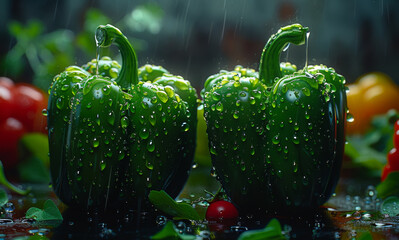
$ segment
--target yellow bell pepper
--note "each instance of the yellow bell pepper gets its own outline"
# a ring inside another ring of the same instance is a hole
[[[348,121],[346,133],[349,134],[363,134],[370,126],[371,121],[374,116],[386,113],[388,110],[393,109],[399,110],[399,88],[388,75],[380,72],[372,72],[362,76],[354,83],[348,85],[349,91],[347,94],[347,102],[350,114],[353,116],[353,121]]]

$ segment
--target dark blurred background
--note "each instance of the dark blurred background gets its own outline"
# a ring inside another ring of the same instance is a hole
[[[191,81],[197,89],[201,89],[206,78],[222,69],[231,69],[238,64],[257,69],[261,52],[268,38],[282,26],[297,22],[310,28],[309,51],[309,64],[324,64],[332,67],[347,78],[347,82],[351,83],[362,74],[372,71],[383,71],[399,82],[399,1],[391,0],[300,0],[296,1],[284,0],[253,1],[233,0],[205,0],[197,1],[189,0],[137,1],[119,0],[71,0],[2,0],[0,4],[0,75],[9,77],[17,81],[32,82],[44,89],[48,88],[53,76],[69,65],[82,65],[95,57],[96,49],[94,39],[95,28],[100,24],[110,23],[121,29],[129,39],[138,54],[139,66],[148,63],[164,66],[171,72],[182,76]],[[281,60],[288,60],[301,68],[305,65],[306,46],[290,46],[289,50],[282,54]],[[109,54],[113,58],[119,58],[116,50],[102,54]]]

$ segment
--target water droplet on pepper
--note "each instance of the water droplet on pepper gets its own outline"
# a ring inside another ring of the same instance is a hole
[[[123,128],[127,128],[129,123],[129,120],[127,116],[124,116],[121,120],[121,127]]]
[[[93,147],[97,148],[99,146],[100,142],[97,138],[94,138],[93,141]]]
[[[141,139],[147,139],[149,137],[149,133],[147,129],[145,128],[144,128],[140,131],[139,135]]]
[[[147,144],[147,149],[149,152],[153,152],[155,150],[155,146],[152,140],[150,140]]]
[[[166,103],[168,100],[169,99],[167,93],[163,91],[157,91],[156,94],[160,100],[164,103]]]
[[[64,101],[63,97],[59,97],[56,102],[56,105],[58,109],[63,109],[64,107]]]
[[[113,112],[109,112],[107,119],[108,123],[113,126],[115,122],[115,114]]]

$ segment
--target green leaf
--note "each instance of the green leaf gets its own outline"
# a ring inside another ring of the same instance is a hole
[[[18,165],[18,170],[20,178],[20,180],[24,182],[35,183],[41,183],[48,184],[50,181],[50,174],[48,168],[44,166],[44,165],[40,159],[36,157],[30,157]]]
[[[281,225],[277,219],[272,219],[264,229],[247,231],[243,233],[239,236],[238,240],[253,240],[272,239],[286,239],[282,233]]]
[[[399,171],[395,171],[388,174],[387,178],[376,187],[378,197],[384,199],[390,196],[399,196]]]
[[[25,195],[29,193],[30,191],[30,189],[24,190],[17,187],[12,184],[7,180],[5,176],[4,169],[2,162],[0,160],[0,185],[2,185],[8,189],[12,191],[21,195]]]
[[[44,134],[40,133],[30,133],[23,135],[24,136],[20,139],[20,143],[34,156],[38,158],[42,161],[45,166],[49,166],[49,157],[48,155],[49,151],[48,136]]]
[[[0,189],[0,207],[4,206],[9,200],[8,197],[7,192],[2,189]]]
[[[33,183],[49,183],[50,179],[49,168],[49,158],[48,153],[49,151],[48,138],[46,135],[39,133],[30,133],[24,135],[19,142],[19,151],[21,159],[23,159],[17,168],[21,181]]]
[[[98,26],[99,25],[104,25],[111,22],[110,18],[103,14],[100,10],[92,8],[88,10],[85,17],[84,30],[87,32],[93,33],[93,29],[94,31]],[[94,40],[93,36],[92,39]]]
[[[173,216],[177,218],[184,219],[197,220],[201,220],[200,216],[199,215],[195,209],[189,204],[185,203],[179,203],[177,202],[173,199],[164,191],[163,190],[159,191],[152,190],[149,195],[149,199],[152,204],[158,209],[163,212],[169,215]]]
[[[390,216],[397,216],[399,213],[399,198],[395,196],[391,196],[387,198],[386,198],[381,205],[381,213],[383,214],[387,214]]]
[[[158,4],[152,3],[143,4],[138,6],[129,14],[125,17],[124,22],[130,30],[138,32],[148,32],[152,34],[158,34],[162,28],[163,20],[164,13],[162,8]]]
[[[399,117],[398,111],[390,110],[385,114],[376,116],[372,119],[372,123],[371,127],[365,135],[358,135],[346,136],[347,143],[345,147],[345,154],[352,159],[351,164],[355,167],[363,167],[372,171],[370,173],[376,176],[380,176],[381,170],[386,163],[386,154],[393,146],[392,136],[393,134],[393,124]]]
[[[22,34],[23,30],[22,24],[16,21],[13,21],[8,24],[8,28],[10,35],[13,35],[11,36],[16,37]]]
[[[26,218],[32,218],[38,221],[58,220],[63,220],[63,219],[62,215],[56,205],[52,200],[48,199],[49,200],[46,200],[43,206],[43,209],[41,209],[34,207],[29,208],[26,213]]]
[[[19,43],[25,44],[33,40],[43,32],[43,24],[41,21],[35,20],[30,20],[29,23],[24,26],[20,23],[16,21],[11,22],[8,26],[9,31],[11,35],[15,37]]]
[[[30,20],[28,24],[25,29],[26,34],[29,38],[33,39],[41,34],[43,31],[44,26],[42,22],[38,20]]]
[[[348,135],[347,139],[347,143],[345,147],[345,154],[352,158],[352,163],[356,166],[362,166],[374,170],[379,170],[383,167],[386,162],[386,154],[378,151],[370,147],[369,142],[365,141],[363,137],[359,136],[355,136],[349,137]]]
[[[162,240],[192,240],[196,238],[194,235],[182,234],[178,233],[175,228],[173,222],[169,221],[165,224],[165,225],[161,231],[152,236],[151,235],[151,239]]]

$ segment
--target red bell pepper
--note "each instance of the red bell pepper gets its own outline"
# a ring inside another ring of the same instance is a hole
[[[399,171],[399,120],[395,122],[394,129],[394,134],[393,138],[394,146],[388,153],[387,156],[387,164],[384,166],[381,177],[381,181],[384,181],[388,174],[395,171]]]

